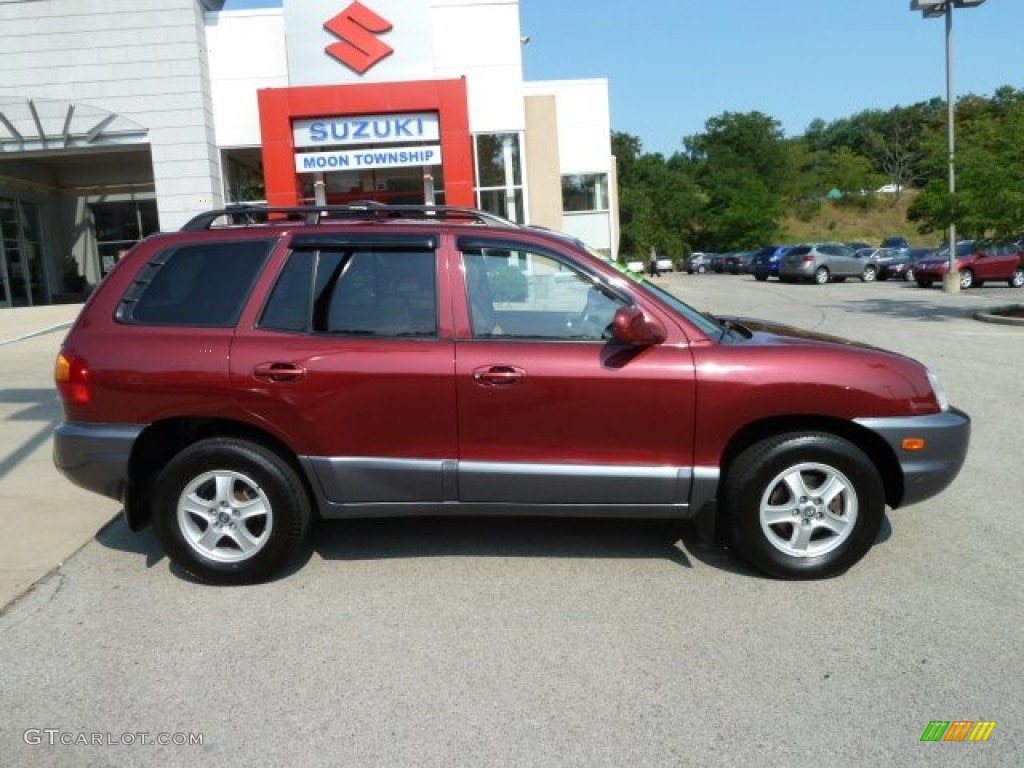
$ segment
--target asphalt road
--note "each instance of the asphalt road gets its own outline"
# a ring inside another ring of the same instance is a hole
[[[1020,384],[1024,355],[1024,328],[979,323],[967,311],[1024,300],[1024,292],[988,287],[956,297],[897,284],[781,285],[741,277],[672,275],[661,280],[693,304],[715,312],[768,317],[893,348],[927,361],[938,372],[952,401],[974,417],[972,447],[962,476],[937,499],[891,513],[878,543],[861,563],[842,577],[817,583],[784,583],[761,578],[738,564],[727,551],[709,550],[672,524],[601,521],[464,520],[345,522],[317,527],[303,563],[283,578],[260,587],[212,588],[195,584],[167,565],[150,533],[132,534],[117,521],[0,616],[0,758],[3,765],[272,766],[846,766],[1024,765],[1024,662],[1021,657],[1024,421]],[[990,720],[998,723],[986,743],[920,742],[931,720]],[[150,745],[159,736],[201,735],[202,744]],[[629,412],[609,413],[609,429],[625,429]],[[45,519],[47,496],[24,515]]]

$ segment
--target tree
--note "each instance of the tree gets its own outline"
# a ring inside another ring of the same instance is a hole
[[[778,230],[778,224],[785,212],[786,183],[790,176],[788,161],[790,157],[780,123],[760,112],[740,113],[727,112],[706,122],[706,133],[686,138],[684,144],[690,159],[697,168],[696,177],[708,198],[702,247],[717,250],[722,250],[762,245],[774,239]]]

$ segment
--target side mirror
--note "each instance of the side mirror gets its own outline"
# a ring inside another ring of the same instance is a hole
[[[648,319],[638,307],[620,307],[615,314],[613,322],[613,336],[618,341],[635,346],[650,346],[662,343],[668,337],[665,329],[657,320]]]

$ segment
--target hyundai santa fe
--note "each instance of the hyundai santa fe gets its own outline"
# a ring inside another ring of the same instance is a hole
[[[944,490],[962,467],[969,441],[970,418],[948,403],[933,372],[906,356],[766,321],[704,314],[650,282],[625,274],[572,238],[464,208],[356,205],[319,208],[238,207],[197,216],[179,232],[151,235],[125,255],[92,294],[63,343],[54,373],[65,416],[55,431],[54,463],[70,481],[118,501],[132,530],[151,525],[170,558],[202,581],[225,584],[263,581],[293,560],[313,519],[432,515],[544,515],[694,519],[756,568],[779,579],[837,575],[861,559],[876,539],[886,510],[922,501]]]

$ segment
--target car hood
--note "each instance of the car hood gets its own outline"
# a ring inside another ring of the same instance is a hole
[[[931,269],[947,267],[949,262],[947,257],[928,257],[917,262],[917,266]],[[963,262],[962,258],[958,257],[956,260],[958,267]]]
[[[721,319],[737,324],[750,331],[753,335],[746,343],[765,345],[783,345],[840,346],[857,348],[890,354],[895,354],[888,350],[836,336],[821,333],[779,323],[756,318],[740,317],[722,317]]]

